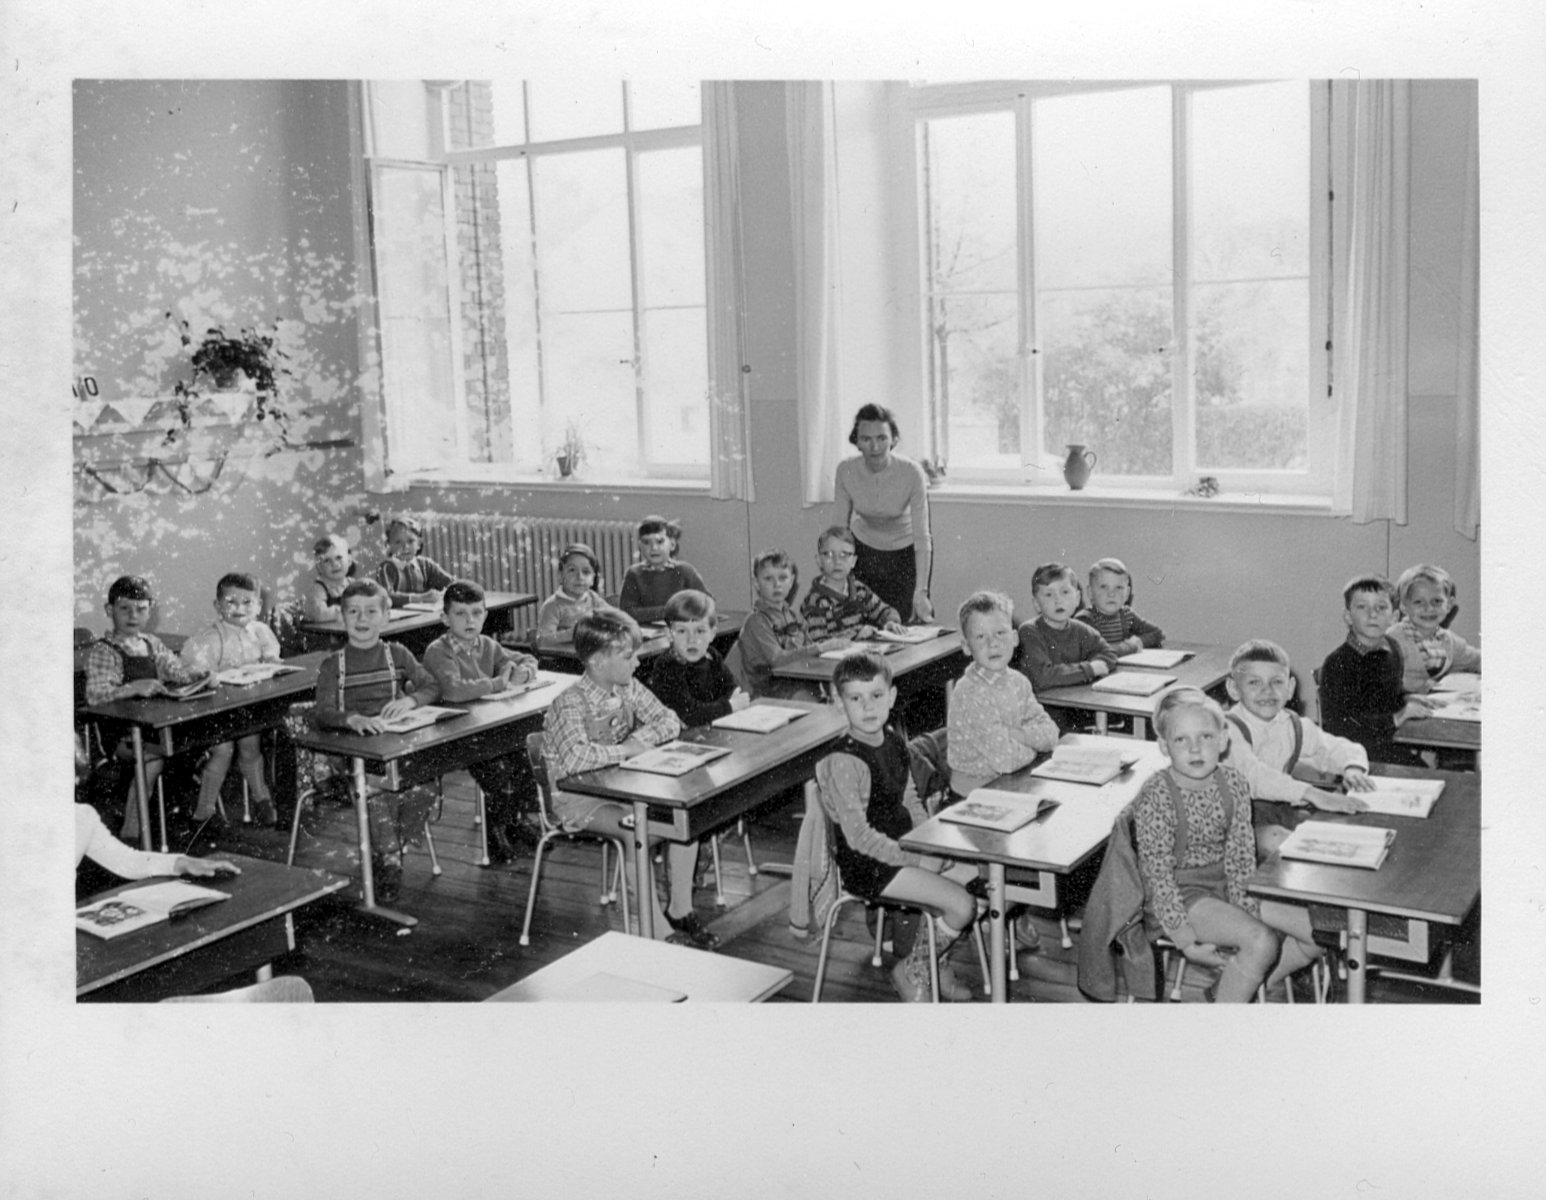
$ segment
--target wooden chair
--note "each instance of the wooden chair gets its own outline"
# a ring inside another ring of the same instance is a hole
[[[538,811],[541,833],[533,857],[531,881],[519,945],[530,945],[529,932],[544,852],[549,843],[560,838],[602,842],[600,903],[604,906],[615,902],[621,892],[624,931],[631,929],[629,894],[623,874],[628,847],[624,841],[583,831],[566,830],[552,813],[550,783],[544,756],[544,734],[534,732],[527,737],[527,753],[537,785]],[[609,872],[608,854],[614,848],[617,854],[615,872]],[[654,886],[651,880],[640,880],[641,896],[647,896],[646,888]]]
[[[162,1003],[313,1003],[315,998],[312,988],[303,977],[295,976],[278,976],[241,988],[214,994],[167,997]]]

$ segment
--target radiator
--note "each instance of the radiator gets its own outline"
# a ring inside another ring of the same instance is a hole
[[[415,513],[423,528],[423,553],[436,561],[455,577],[474,580],[490,591],[527,592],[544,599],[558,589],[558,558],[564,547],[573,541],[589,544],[601,563],[601,577],[594,586],[605,595],[614,596],[621,590],[624,574],[635,559],[636,523],[620,521],[425,513]]]

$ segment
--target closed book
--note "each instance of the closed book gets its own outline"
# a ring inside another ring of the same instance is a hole
[[[466,715],[464,710],[431,705],[424,705],[383,723],[383,727],[386,732],[401,733],[409,732],[445,720]]]
[[[553,680],[535,679],[475,698],[480,701],[498,701],[516,698],[538,689],[553,685]]]
[[[711,724],[715,727],[748,732],[765,733],[772,732],[805,715],[805,710],[770,704],[757,704],[715,719]]]
[[[222,670],[215,677],[221,685],[241,686],[250,686],[284,674],[299,672],[301,668],[286,664],[265,662],[247,664]]]
[[[1094,690],[1136,696],[1151,696],[1175,681],[1175,676],[1150,674],[1146,672],[1122,671],[1099,678],[1090,685]]]
[[[1137,755],[1091,747],[1057,746],[1050,758],[1032,769],[1033,776],[1099,786],[1111,781],[1137,762]]]
[[[932,640],[942,635],[947,631],[944,627],[936,625],[905,626],[901,631],[877,630],[873,636],[875,641],[903,644],[918,644]]]
[[[1187,651],[1150,648],[1119,657],[1117,661],[1122,666],[1155,669],[1166,669],[1173,668],[1192,656],[1192,652]]]
[[[1302,823],[1283,841],[1279,851],[1282,857],[1331,865],[1378,869],[1383,863],[1396,836],[1396,830],[1387,828],[1309,820]]]

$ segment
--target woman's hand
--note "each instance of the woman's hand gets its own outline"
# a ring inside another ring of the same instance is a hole
[[[203,859],[186,856],[179,856],[174,863],[176,874],[199,877],[208,877],[218,875],[237,875],[241,873],[240,868],[227,861],[215,859]]]
[[[934,609],[928,594],[920,589],[915,592],[913,599],[914,614],[920,622],[932,622],[935,616]]]

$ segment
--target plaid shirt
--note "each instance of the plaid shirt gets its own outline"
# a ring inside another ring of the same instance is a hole
[[[112,647],[117,646],[132,657],[138,657],[129,639],[121,639],[115,634],[110,633],[92,644],[88,652],[86,668],[86,699],[88,704],[99,704],[126,696],[123,674],[123,657]],[[155,635],[141,634],[144,649],[154,660],[158,680],[177,684],[190,682],[195,676]]]
[[[605,689],[584,675],[577,682],[554,700],[545,717],[545,755],[552,780],[556,782],[578,773],[614,764],[629,756],[620,745],[633,736],[648,745],[658,745],[674,739],[681,730],[680,720],[637,679],[630,679],[625,687]],[[595,740],[589,726],[590,720],[622,711],[629,717],[628,726],[609,742]]]
[[[1039,752],[1050,752],[1060,736],[1057,725],[1037,701],[1030,682],[1016,670],[989,671],[972,662],[952,692],[948,716],[948,753],[952,788],[961,795],[1002,775],[1031,763]]]
[[[847,594],[837,592],[822,576],[816,579],[801,606],[810,640],[819,641],[834,637],[852,637],[860,627],[867,624],[882,629],[888,622],[901,622],[897,610],[888,605],[862,581],[850,575]]]

